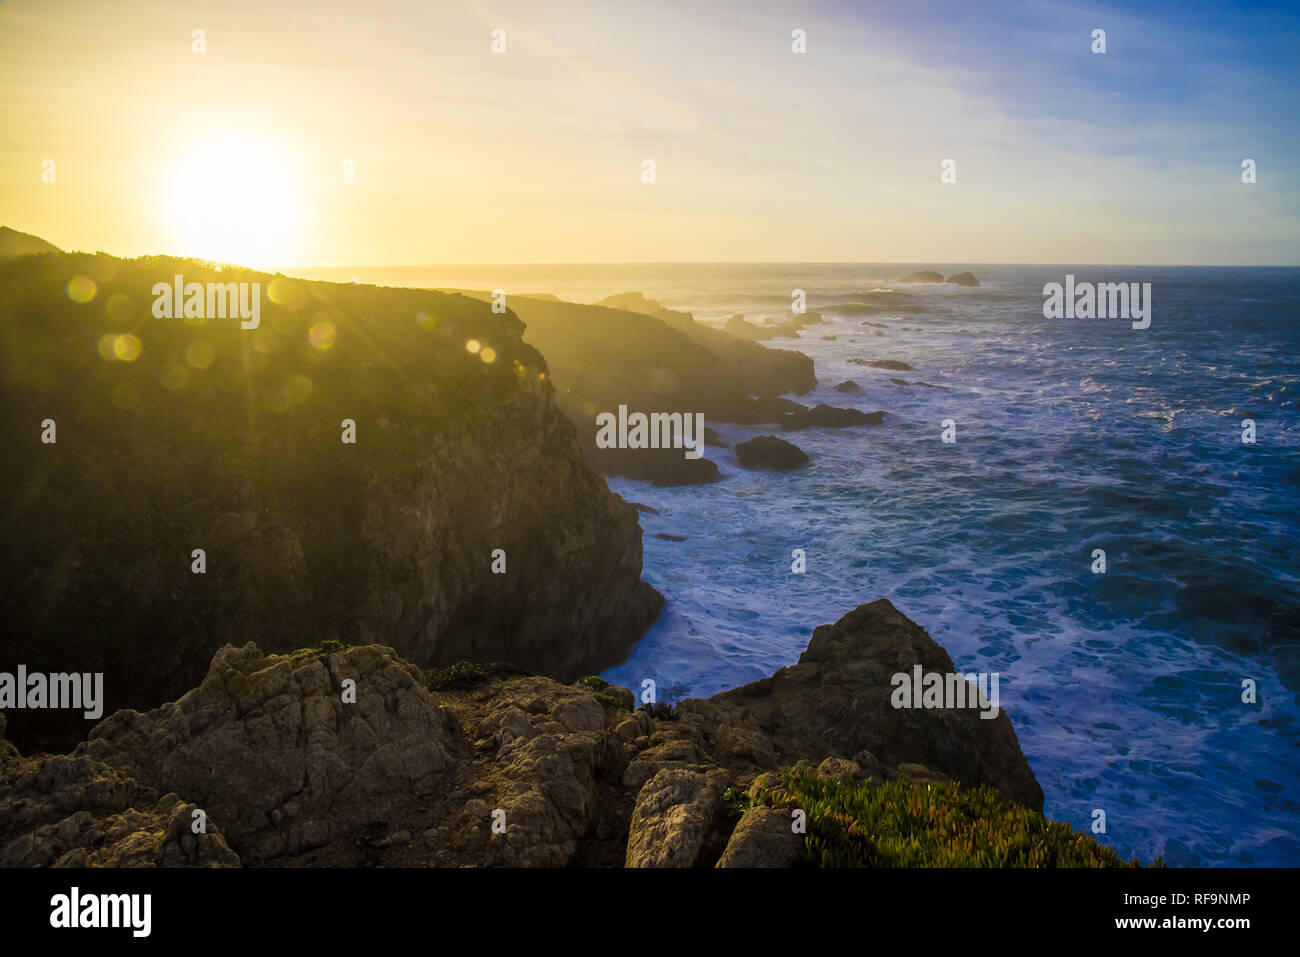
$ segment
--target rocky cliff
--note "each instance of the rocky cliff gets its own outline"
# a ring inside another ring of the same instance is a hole
[[[551,296],[509,296],[508,303],[526,325],[525,340],[545,354],[553,370],[561,407],[575,427],[588,465],[598,472],[668,485],[704,484],[719,479],[717,464],[707,459],[685,460],[680,451],[596,447],[596,415],[626,405],[631,412],[702,413],[708,422],[762,423],[784,421],[789,414],[806,408],[782,395],[807,393],[816,386],[812,359],[799,352],[769,349],[695,321],[690,314],[670,310],[638,293],[623,293],[591,305],[566,302]],[[466,291],[466,295],[488,301],[493,297],[486,291]]]
[[[567,680],[619,662],[657,614],[663,599],[641,580],[641,539],[636,512],[585,465],[572,427],[557,406],[545,359],[523,338],[519,318],[457,294],[293,280],[188,260],[52,254],[0,263],[0,483],[0,533],[9,545],[0,561],[0,641],[9,670],[103,672],[108,710],[154,707],[198,683],[217,648],[254,641],[268,653],[302,646],[305,638],[387,646],[421,667],[490,659]],[[258,283],[261,306],[257,328],[244,329],[239,318],[156,317],[154,286],[180,274],[186,283]],[[65,747],[84,736],[86,723],[71,712],[12,711],[9,735],[23,746]]]
[[[145,713],[124,710],[102,721],[70,755],[24,757],[0,738],[0,866],[99,864],[483,866],[743,866],[793,863],[800,853],[784,815],[762,808],[735,814],[735,794],[756,789],[773,770],[799,764],[833,777],[881,782],[901,780],[989,785],[1007,799],[1037,811],[1043,799],[1006,715],[983,721],[973,712],[891,709],[890,675],[919,663],[928,669],[951,669],[947,654],[887,601],[880,599],[818,629],[800,662],[762,681],[714,697],[635,709],[631,692],[590,678],[571,685],[502,668],[464,667],[425,673],[380,644],[270,656],[253,644],[221,649],[198,686],[178,700]],[[196,837],[187,826],[197,809],[204,811],[208,831]]]

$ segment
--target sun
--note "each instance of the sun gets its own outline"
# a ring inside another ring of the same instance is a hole
[[[224,131],[201,134],[193,146],[171,159],[165,171],[160,210],[168,240],[166,253],[264,268],[290,262],[302,231],[302,205],[298,181],[285,154],[268,140],[260,140],[242,133]]]

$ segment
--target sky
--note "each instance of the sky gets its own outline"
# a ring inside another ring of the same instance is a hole
[[[1128,4],[929,2],[745,3],[612,0],[440,3],[435,0],[221,0],[0,0],[0,223],[71,249],[190,255],[263,267],[457,263],[715,261],[1300,265],[1300,110],[1300,7],[1195,2]],[[1255,161],[1256,183],[1241,182],[1245,159]],[[806,35],[806,53],[792,51],[794,30]],[[944,160],[954,160],[955,182],[942,182]],[[1105,30],[1106,52],[1092,52],[1097,29]],[[492,50],[496,30],[504,31],[504,53]]]

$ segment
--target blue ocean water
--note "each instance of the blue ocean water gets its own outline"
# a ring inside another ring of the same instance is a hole
[[[461,267],[350,271],[365,281],[547,292],[579,302],[633,289],[714,324],[739,311],[752,320],[790,318],[791,290],[802,289],[827,322],[767,345],[801,350],[815,359],[819,387],[801,400],[887,412],[882,428],[810,429],[786,436],[813,457],[808,468],[789,474],[740,469],[730,451],[709,450],[725,479],[711,486],[665,489],[619,479],[610,488],[661,513],[645,515],[645,577],[667,597],[665,614],[608,680],[634,687],[653,677],[663,697],[705,696],[758,678],[797,660],[815,626],[885,596],[942,644],[962,671],[999,672],[1001,700],[1046,796],[1045,813],[1085,830],[1098,807],[1107,813],[1106,841],[1124,856],[1163,857],[1171,865],[1300,865],[1300,564],[1292,557],[1300,528],[1300,268],[944,266],[945,274],[972,269],[982,286],[898,285],[890,280],[930,265],[612,265]],[[1152,283],[1151,328],[1137,331],[1121,319],[1044,319],[1042,287],[1071,273],[1080,281]],[[906,361],[915,371],[887,371],[850,363],[851,358]],[[773,430],[712,424],[729,442]],[[832,308],[853,301],[882,309],[852,316]],[[790,573],[794,548],[807,552],[807,574]],[[1105,549],[1108,571],[1093,574],[1093,550]],[[1242,421],[1254,419],[1258,441],[1242,443]],[[956,422],[957,442],[940,441],[945,418]],[[1257,703],[1242,703],[1244,678],[1256,683]],[[832,391],[844,379],[859,383],[858,395]],[[658,531],[687,536],[681,543],[656,539]]]

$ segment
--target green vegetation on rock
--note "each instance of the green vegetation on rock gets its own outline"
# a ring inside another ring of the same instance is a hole
[[[446,668],[440,669],[430,669],[426,671],[428,688],[432,691],[445,690],[463,690],[485,682],[493,677],[509,670],[506,666],[496,663],[482,663],[467,661],[460,661]]]
[[[290,663],[294,666],[308,661],[326,657],[337,652],[345,651],[352,646],[333,640],[326,639],[318,647],[303,649],[289,656]]]
[[[949,782],[920,788],[902,779],[880,784],[869,781],[827,779],[805,770],[784,771],[781,785],[761,791],[758,801],[769,806],[797,806],[807,813],[806,851],[808,864],[828,867],[1139,867],[1136,857],[1126,864],[1115,851],[1064,823],[1050,821],[1041,814],[1006,801],[987,785],[968,789]],[[1158,857],[1152,866],[1164,866]]]

